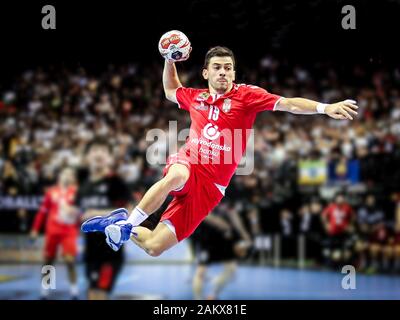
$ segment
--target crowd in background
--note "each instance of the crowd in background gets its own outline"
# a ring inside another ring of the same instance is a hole
[[[337,191],[342,193],[352,212],[344,241],[351,252],[349,257],[364,267],[375,270],[400,269],[399,237],[400,167],[400,69],[374,68],[359,65],[339,66],[321,62],[308,67],[281,59],[267,56],[261,60],[257,70],[243,68],[238,70],[238,83],[254,84],[285,97],[303,97],[324,102],[334,102],[349,98],[357,100],[360,112],[354,121],[335,121],[322,115],[302,116],[281,113],[265,112],[259,115],[255,127],[254,155],[255,169],[250,176],[234,176],[225,196],[242,215],[255,240],[265,234],[280,234],[284,241],[284,254],[290,257],[296,255],[296,237],[300,234],[306,235],[310,254],[321,264],[332,264],[332,256],[324,253],[332,247],[332,241],[326,244],[320,239],[331,240],[336,236],[329,233],[323,217],[330,202],[335,202]],[[190,127],[189,114],[164,98],[162,86],[162,63],[151,65],[110,65],[102,71],[89,71],[82,67],[77,68],[54,66],[26,71],[4,86],[0,96],[0,195],[42,195],[46,187],[53,183],[59,169],[67,165],[77,168],[84,167],[84,150],[87,143],[96,136],[106,136],[114,147],[114,171],[125,179],[136,199],[161,176],[163,165],[150,165],[145,153],[154,141],[146,141],[146,133],[154,127],[168,131],[170,121],[177,120],[179,130]],[[323,160],[332,165],[339,178],[349,160],[358,160],[359,182],[355,184],[340,180],[320,186],[304,186],[298,183],[299,159]],[[8,214],[8,222],[2,223],[2,232],[23,232],[29,229],[29,220],[34,211],[19,210]],[[204,87],[198,67],[191,69],[184,66],[178,66],[181,81],[185,86]]]

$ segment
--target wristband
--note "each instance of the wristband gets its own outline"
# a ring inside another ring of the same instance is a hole
[[[324,114],[325,113],[325,109],[328,104],[322,103],[318,103],[316,107],[317,112],[321,114]]]

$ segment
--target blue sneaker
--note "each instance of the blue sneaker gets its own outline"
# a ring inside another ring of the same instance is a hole
[[[89,232],[105,232],[105,228],[110,225],[119,221],[123,220],[127,220],[128,216],[128,211],[124,208],[120,208],[111,212],[109,215],[105,216],[98,216],[91,218],[84,222],[81,226],[81,230],[86,233]]]
[[[124,243],[130,239],[132,228],[132,224],[128,223],[124,224],[113,224],[109,225],[105,228],[106,242],[111,248],[112,250],[117,251],[119,250]]]

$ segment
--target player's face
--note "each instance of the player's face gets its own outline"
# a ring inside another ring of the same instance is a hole
[[[235,74],[233,61],[231,57],[212,57],[209,62],[207,69],[203,69],[203,75],[204,79],[208,80],[209,85],[212,89],[218,93],[222,94],[228,91],[232,86],[232,84],[235,79]]]
[[[97,171],[104,168],[108,168],[111,164],[112,159],[111,154],[107,146],[99,145],[93,145],[90,149],[88,153],[87,158],[89,166],[90,171]]]
[[[65,185],[63,186],[73,185],[71,184],[75,183],[75,175],[73,170],[69,168],[65,168],[67,169],[62,170],[60,174],[59,179],[60,184]]]

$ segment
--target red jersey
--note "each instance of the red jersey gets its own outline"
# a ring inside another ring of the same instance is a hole
[[[342,233],[348,227],[350,223],[354,213],[351,207],[347,204],[339,205],[335,203],[331,203],[321,214],[328,219],[328,225],[329,223],[328,232],[330,235],[334,235]]]
[[[68,215],[64,209],[63,211],[63,205],[73,205],[75,196],[77,190],[75,186],[71,186],[66,189],[64,189],[58,186],[55,186],[48,189],[45,195],[40,208],[35,218],[33,225],[33,230],[38,231],[40,230],[47,216],[46,229],[46,233],[63,233],[78,232],[78,217]]]
[[[262,111],[273,110],[281,97],[270,93],[259,87],[242,84],[233,84],[233,88],[224,95],[211,95],[208,89],[178,88],[176,92],[176,97],[180,108],[189,111],[191,120],[190,133],[185,145],[180,149],[180,153],[184,153],[190,159],[191,165],[196,165],[200,171],[219,187],[226,187],[234,173],[245,151],[257,113]]]

